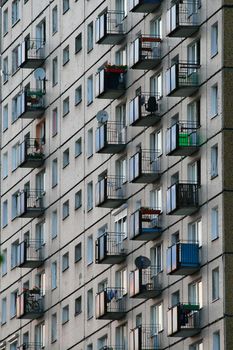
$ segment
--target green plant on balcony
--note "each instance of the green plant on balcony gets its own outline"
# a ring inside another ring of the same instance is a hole
[[[126,66],[128,65],[116,65],[106,64],[104,67],[104,68],[106,72],[117,73],[124,73],[126,72],[128,67]]]

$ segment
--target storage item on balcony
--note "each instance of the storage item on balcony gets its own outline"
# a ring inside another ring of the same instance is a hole
[[[161,159],[159,156],[160,152],[158,151],[144,150],[140,150],[130,158],[129,165],[129,178],[130,182],[137,183],[150,183],[155,181],[159,179],[161,175]]]
[[[143,126],[147,127],[152,126],[159,122],[161,119],[161,99],[162,101],[160,94],[146,93],[141,93],[131,100],[129,106],[129,124],[132,126]]]
[[[44,256],[44,246],[42,241],[36,240],[25,240],[18,245],[17,250],[17,266],[23,268],[33,268],[38,267],[43,264]]]
[[[195,335],[200,332],[200,317],[199,305],[195,304],[187,303],[180,303],[175,306],[171,307],[168,311],[167,317],[168,323],[168,336],[175,337],[190,337]]]
[[[125,317],[126,313],[126,302],[125,291],[123,288],[115,287],[107,287],[102,291],[98,293],[97,293],[95,302],[96,308],[96,319],[115,320],[119,320]]]
[[[124,24],[125,13],[121,11],[109,11],[107,10],[103,13],[96,19],[95,26],[96,31],[95,32],[96,43],[100,44],[115,45],[117,44],[125,38],[125,22]]]
[[[147,299],[154,298],[161,294],[162,290],[162,278],[161,267],[154,266],[150,266],[150,267],[143,269],[137,269],[131,272],[130,273],[129,277],[130,289],[130,297],[133,298],[142,298]]]
[[[17,211],[18,217],[27,218],[32,218],[41,216],[44,212],[45,208],[44,207],[44,199],[43,201],[44,192],[40,190],[21,190],[23,191],[19,192],[17,204]]]
[[[29,350],[27,349],[34,350],[40,350],[44,349],[44,347],[42,343],[36,342],[27,342],[26,344],[26,342],[22,344],[16,349],[23,350]]]
[[[161,327],[158,325],[141,325],[131,330],[130,337],[130,350],[158,350],[162,349],[161,342],[161,335],[159,332]]]
[[[199,149],[200,145],[200,126],[198,123],[186,121],[180,121],[170,127],[167,131],[166,140],[166,154],[174,156],[190,156]]]
[[[167,248],[167,274],[174,275],[189,275],[199,270],[200,268],[199,244],[194,242],[179,242]]]
[[[44,92],[40,90],[24,90],[24,91],[21,96],[21,112],[19,116],[19,118],[31,119],[35,119],[40,117],[44,114],[45,110],[44,96]]]
[[[126,80],[127,66],[108,65],[103,68],[99,70],[99,71],[96,75],[96,96],[97,98],[108,99],[116,99],[120,97],[125,93],[126,87]]]
[[[96,239],[96,263],[101,264],[118,264],[122,262],[126,259],[127,251],[125,247],[125,242],[124,240],[126,237],[125,233],[111,232],[106,232]]]
[[[45,57],[45,50],[44,42],[39,39],[25,39],[23,43],[21,45],[21,62],[20,67],[23,68],[35,69],[39,67],[44,63]]]
[[[43,165],[45,158],[42,145],[43,143],[41,139],[36,139],[29,138],[31,139],[25,139],[20,145],[20,164],[19,166],[23,168],[37,168]]]
[[[200,64],[193,62],[183,62],[179,62],[174,64],[167,70],[166,75],[166,80],[167,96],[174,97],[186,97],[190,96],[198,90],[200,85]]]
[[[170,37],[190,37],[199,29],[200,25],[200,0],[184,0],[180,1],[174,1],[173,4],[167,13],[168,35]]]
[[[44,311],[44,299],[39,288],[34,288],[32,289],[24,290],[21,294],[17,296],[17,310],[16,314],[18,319],[35,319],[39,318],[43,315]]]
[[[138,240],[147,241],[156,239],[160,237],[162,232],[161,221],[160,217],[161,211],[160,209],[146,207],[142,207],[136,211],[131,215],[130,220],[130,238],[134,240]]]
[[[130,0],[129,3],[129,8],[131,12],[147,13],[151,13],[155,11],[161,5],[162,1],[163,0]]]
[[[150,70],[154,68],[160,64],[161,60],[161,38],[156,36],[150,35],[142,34],[131,43],[130,50],[130,65],[132,69]]]
[[[167,193],[167,214],[170,215],[190,215],[197,211],[199,207],[199,203],[198,192],[199,185],[198,185],[194,183],[183,182],[179,182],[174,184],[168,188]]]
[[[112,208],[116,208],[120,206],[127,201],[126,194],[126,186],[125,179],[121,177],[117,176],[108,176],[107,174],[107,176],[97,182],[95,192],[95,204],[97,207]]]
[[[127,140],[127,131],[126,127],[123,127],[122,123],[116,122],[107,121],[98,127],[96,131],[96,152],[101,153],[113,154],[122,152],[125,149]]]

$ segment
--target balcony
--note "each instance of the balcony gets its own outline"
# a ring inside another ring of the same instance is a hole
[[[157,8],[158,9],[162,2],[162,0],[130,0],[129,2],[130,10],[131,12],[148,13],[154,12]]]
[[[191,156],[194,152],[198,151],[200,143],[200,126],[198,123],[185,121],[179,121],[167,130],[166,141],[166,154],[174,156]]]
[[[130,218],[130,237],[132,240],[136,240],[147,241],[154,240],[160,237],[162,233],[161,221],[160,218],[161,210],[159,209],[143,207],[133,213]]]
[[[190,37],[199,29],[200,23],[200,0],[182,0],[182,2],[178,1],[168,10],[167,14],[168,32],[167,36],[172,37],[176,37],[183,38]]]
[[[44,209],[43,198],[44,192],[40,190],[24,190],[19,193],[18,197],[18,201],[17,208],[18,217],[25,218],[33,218],[41,216],[44,212],[45,208]]]
[[[101,264],[119,264],[125,260],[126,259],[127,251],[125,248],[125,244],[124,240],[125,238],[125,234],[123,233],[111,232],[106,232],[96,239],[96,263]]]
[[[124,20],[125,16],[124,12],[120,11],[106,11],[106,12],[100,15],[96,20],[95,26],[96,32],[96,43],[100,44],[115,45],[122,41],[125,37],[125,25]]]
[[[31,342],[29,343],[24,343],[20,345],[17,349],[22,350],[29,350],[27,349],[34,350],[40,350],[44,349],[44,347],[42,343],[36,342]]]
[[[200,268],[199,248],[199,244],[190,242],[184,243],[179,242],[175,244],[168,248],[167,253],[167,274],[174,275],[189,275],[199,270]]]
[[[43,242],[36,240],[25,240],[18,245],[17,250],[17,266],[23,268],[34,268],[38,267],[43,264],[44,256],[44,249]]]
[[[174,97],[188,97],[195,93],[199,89],[200,83],[200,77],[199,73],[200,69],[200,65],[196,63],[186,62],[178,62],[180,63],[173,64],[170,69],[167,70],[166,74],[167,92],[167,96]]]
[[[126,78],[127,66],[110,66],[110,65],[103,68],[96,74],[96,96],[97,98],[106,99],[117,99],[122,96],[125,92],[126,88]]]
[[[21,62],[20,67],[23,68],[35,69],[39,67],[44,63],[45,59],[45,50],[44,42],[40,40],[36,39],[32,39],[34,40],[25,40],[21,45]]]
[[[45,158],[43,150],[42,141],[41,139],[27,139],[21,143],[20,146],[20,164],[19,166],[23,168],[37,168],[42,166],[44,162]]]
[[[179,304],[170,308],[167,315],[168,323],[168,336],[175,337],[192,337],[200,332],[199,315],[200,311],[199,310],[199,305],[187,303],[182,303],[184,304]]]
[[[159,155],[159,151],[141,150],[135,154],[135,155],[130,158],[129,165],[129,170],[130,182],[135,183],[150,183],[155,181],[159,179],[161,175],[161,158],[157,155]]]
[[[127,138],[126,127],[123,127],[122,123],[112,122],[106,122],[98,127],[96,131],[96,152],[99,153],[113,154],[122,152],[126,147]]]
[[[39,288],[35,288],[33,289],[24,291],[23,293],[17,296],[17,318],[20,319],[36,319],[42,317],[42,316],[44,312],[44,302],[43,297]]]
[[[129,276],[130,286],[130,297],[133,298],[142,298],[147,299],[154,298],[160,295],[162,291],[162,275],[160,267],[152,266],[151,267],[144,269],[135,269],[137,270],[131,272]]]
[[[103,291],[98,293],[96,296],[96,319],[113,320],[119,320],[125,317],[126,313],[126,300],[124,288],[108,287],[103,290]]]
[[[127,201],[126,194],[126,189],[125,187],[126,185],[123,178],[122,177],[112,176],[106,176],[106,177],[98,181],[96,185],[95,200],[95,204],[97,207],[112,208],[116,208],[120,206]]]
[[[130,47],[130,64],[132,69],[149,70],[153,69],[160,64],[161,60],[161,38],[151,35],[146,35],[141,35],[133,41]]]
[[[161,342],[161,337],[159,332],[160,328],[160,326],[156,325],[152,325],[148,326],[139,326],[135,328],[131,331],[131,343],[130,350],[158,350],[162,349]]]
[[[161,99],[160,94],[141,93],[141,94],[136,96],[135,98],[130,101],[129,108],[129,123],[131,126],[135,126],[148,127],[152,126],[159,122],[161,119]]]
[[[190,215],[197,211],[199,207],[198,188],[200,187],[196,184],[192,183],[176,183],[171,186],[167,191],[167,214],[170,215]]]
[[[45,110],[44,98],[44,94],[45,93],[40,90],[26,90],[22,93],[21,108],[21,112],[19,116],[20,118],[29,119],[35,119],[40,117],[44,114]]]

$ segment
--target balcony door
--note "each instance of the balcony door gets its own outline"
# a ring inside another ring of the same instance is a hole
[[[116,328],[116,348],[127,350],[128,349],[127,338],[128,337],[127,326],[126,324],[123,325]]]

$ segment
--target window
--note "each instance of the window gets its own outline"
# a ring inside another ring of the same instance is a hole
[[[12,52],[12,74],[14,74],[16,72],[20,65],[21,49],[20,45],[19,45],[15,47]]]
[[[93,209],[93,182],[89,182],[87,185],[87,209],[88,211],[92,209]]]
[[[194,344],[193,344],[189,346],[189,350],[204,350],[203,343],[204,342],[199,342]]]
[[[213,178],[217,176],[218,174],[218,145],[214,145],[216,146],[211,147],[211,178]]]
[[[93,344],[88,344],[86,350],[93,350]]]
[[[19,166],[20,162],[20,147],[18,142],[17,144],[15,144],[12,148],[12,171],[13,171]]]
[[[58,163],[57,158],[53,160],[52,163],[52,188],[56,186],[58,182]]]
[[[52,263],[51,268],[51,286],[52,290],[56,288],[57,288],[57,263],[56,261]]]
[[[75,53],[78,53],[82,48],[82,33],[80,33],[77,37],[76,35],[75,42]]]
[[[64,271],[69,268],[69,252],[65,253],[62,257],[62,271]]]
[[[63,168],[65,168],[69,163],[69,148],[67,149],[63,152]]]
[[[219,268],[214,268],[216,269],[212,270],[212,301],[216,301],[215,300],[219,299],[220,295],[219,297]]]
[[[63,306],[62,313],[62,324],[64,324],[69,321],[69,305],[68,305],[64,307]]]
[[[45,271],[43,271],[41,272],[37,274],[36,273],[35,280],[35,284],[40,290],[42,296],[45,296]]]
[[[213,240],[219,237],[219,224],[218,211],[218,207],[216,207],[211,209],[211,239]]]
[[[69,6],[69,0],[63,0],[63,14],[67,11],[68,11],[70,7]]]
[[[51,342],[55,342],[57,339],[57,314],[55,313],[56,314],[52,314],[51,321]]]
[[[151,258],[152,266],[156,267],[155,268],[155,271],[159,272],[163,270],[163,258],[162,260],[163,255],[162,248],[162,244],[159,244],[157,245],[151,249]]]
[[[14,0],[12,3],[12,27],[19,19],[19,6],[20,0]]]
[[[80,295],[79,297],[75,299],[75,316],[81,313],[82,311],[82,298]]]
[[[87,52],[90,52],[93,48],[93,23],[92,21],[89,25],[88,23],[87,30]]]
[[[125,324],[116,328],[116,348],[125,349],[127,349],[127,340],[128,338],[127,325]]]
[[[44,348],[45,346],[45,325],[44,323],[40,323],[40,324],[35,326],[35,341],[37,344],[41,344],[41,347]]]
[[[150,191],[150,206],[153,208],[160,209],[162,212],[162,190],[161,188],[157,188],[157,189]]]
[[[125,268],[118,271],[116,271],[115,275],[116,287],[124,289],[123,290],[122,292],[124,296],[125,294],[126,296],[128,288],[127,277],[127,269]]]
[[[68,97],[64,99],[63,102],[63,117],[67,115],[69,112],[69,97]]]
[[[2,208],[2,227],[3,227],[7,226],[8,222],[8,202],[6,199],[3,203]]]
[[[67,46],[63,49],[63,65],[65,65],[69,60],[69,45]]]
[[[107,347],[107,342],[108,338],[107,340],[107,335],[106,335],[102,337],[97,340],[98,349],[106,349]]]
[[[122,158],[117,160],[116,163],[116,174],[118,181],[118,185],[120,186],[127,181],[127,161],[126,157],[124,157]]]
[[[91,235],[87,237],[87,265],[91,264],[92,262],[93,264],[93,236]]]
[[[52,11],[52,33],[55,34],[58,30],[58,11],[57,6],[55,6]]]
[[[162,73],[160,73],[150,78],[150,93],[155,95],[159,99],[163,96],[162,83]]]
[[[43,168],[43,170],[36,174],[36,188],[40,190],[43,193],[45,190],[45,171]]]
[[[116,52],[115,57],[115,61],[117,65],[127,65],[127,56],[126,47],[125,47],[123,48],[122,48]]]
[[[3,60],[3,68],[2,72],[3,78],[3,83],[6,83],[8,80],[9,75],[8,66],[8,57],[5,57]]]
[[[7,273],[7,249],[4,249],[2,252],[2,261],[1,270],[2,276],[6,275]]]
[[[176,306],[180,301],[180,294],[179,290],[177,291],[173,293],[172,292],[171,299],[171,306]]]
[[[220,331],[217,331],[213,333],[213,350],[220,350]]]
[[[75,262],[77,262],[81,260],[82,258],[82,247],[81,242],[79,243],[75,246]]]
[[[37,223],[35,227],[35,229],[36,249],[42,248],[41,247],[44,243],[45,245],[45,221],[44,221]]]
[[[190,62],[198,64],[200,63],[200,42],[199,40],[192,43],[188,46],[188,50],[187,54],[188,62]],[[194,71],[193,67],[192,69],[189,69],[188,72],[192,73]]]
[[[93,129],[90,129],[89,128],[87,137],[88,141],[87,139],[88,143],[87,148],[88,148],[87,151],[87,156],[90,157],[93,155]]]
[[[2,169],[3,179],[7,177],[8,175],[8,152],[6,152],[3,154],[2,165]]]
[[[93,317],[93,289],[91,289],[87,291],[87,318],[88,320]]]
[[[69,215],[69,200],[68,200],[64,203],[63,204],[63,209],[62,207],[63,213],[62,211],[63,217],[62,215],[63,220],[67,218]]]
[[[215,23],[215,24],[211,26],[211,57],[214,57],[218,52],[218,23]]]
[[[126,239],[128,234],[127,229],[127,209],[123,209],[119,214],[115,216],[114,220],[115,232],[118,233],[124,233],[123,237],[119,236],[119,234],[116,235],[116,239],[117,243],[121,243],[121,242],[125,237]],[[104,233],[106,230],[106,228],[104,228]]]
[[[81,137],[76,141],[75,142],[75,157],[79,157],[77,156],[81,155],[82,151],[82,139]]]
[[[160,303],[156,305],[153,305],[151,308],[151,323],[152,325],[156,325],[158,331],[162,331],[163,329],[163,305],[164,304]]]
[[[58,82],[58,61],[57,57],[55,57],[52,62],[52,81],[54,87]]]
[[[17,290],[13,292],[12,292],[10,296],[10,317],[12,318],[16,316],[16,308],[17,300],[18,290]]]
[[[87,105],[91,104],[93,101],[93,78],[92,74],[89,78],[88,76],[87,83]]]
[[[8,32],[8,9],[6,9],[3,13],[3,35],[7,34]]]
[[[15,342],[10,344],[10,350],[17,350],[18,348],[18,342],[17,341]]]
[[[200,219],[196,221],[188,224],[188,237],[189,241],[194,242],[198,242],[200,247],[202,244],[202,223],[201,219]]]
[[[57,236],[58,230],[58,219],[57,210],[56,210],[52,212],[52,226],[51,231],[52,239],[53,239]]]
[[[4,106],[3,109],[3,118],[2,123],[3,131],[7,130],[8,128],[8,104]]]
[[[1,323],[2,325],[6,323],[7,311],[7,299],[5,298],[2,299],[1,312]]]
[[[161,38],[162,34],[162,22],[161,17],[160,17],[150,22],[150,34]]]
[[[79,191],[75,193],[75,209],[79,209],[82,205],[82,192],[80,189]]]
[[[75,89],[75,105],[79,105],[77,104],[81,103],[82,99],[82,87],[81,85],[79,86]]]
[[[57,134],[58,130],[58,111],[56,107],[54,110],[53,108],[52,115],[52,136],[55,136]]]
[[[188,180],[191,184],[192,183],[200,184],[201,178],[201,164],[200,160],[196,160],[198,161],[193,162],[190,164],[188,164]]]
[[[158,130],[150,135],[150,148],[151,152],[154,152],[154,154],[158,156],[162,155],[163,151],[162,142],[162,130]],[[153,153],[152,154],[153,156]]]
[[[18,258],[18,249],[19,241],[17,240],[11,244],[11,269],[15,268],[17,266]]]
[[[18,119],[18,118],[21,114],[22,107],[21,109],[22,100],[21,95],[19,95],[15,96],[12,100],[12,123]]]
[[[217,115],[218,113],[218,87],[219,86],[215,85],[211,87],[211,117],[213,117]]]
[[[199,282],[194,282],[189,284],[188,287],[188,300],[190,304],[199,305],[200,308],[204,307],[203,306],[203,296],[202,285],[202,281],[197,281]]]

